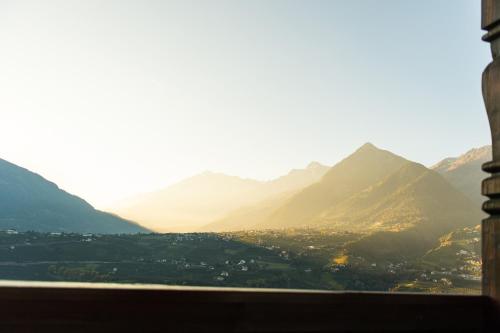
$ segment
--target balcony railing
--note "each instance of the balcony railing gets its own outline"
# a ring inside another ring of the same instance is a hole
[[[488,296],[437,295],[418,294],[309,291],[264,289],[210,288],[64,283],[4,282],[0,287],[0,332],[230,332],[398,332],[421,331],[452,332],[495,332],[498,315],[495,302]]]

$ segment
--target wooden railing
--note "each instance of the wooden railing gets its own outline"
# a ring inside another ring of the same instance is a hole
[[[468,296],[372,293],[250,289],[201,288],[121,285],[75,284],[63,284],[49,283],[3,284],[0,288],[0,332],[228,332],[399,332],[422,331],[451,332],[495,332],[497,313],[493,300],[485,296]]]

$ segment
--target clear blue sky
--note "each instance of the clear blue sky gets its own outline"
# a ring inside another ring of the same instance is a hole
[[[209,170],[258,179],[269,179],[314,160],[332,165],[367,141],[416,161],[429,165],[445,157],[459,154],[473,147],[489,143],[488,127],[480,92],[480,75],[489,58],[488,46],[480,41],[480,0],[413,1],[365,0],[323,1],[62,1],[1,1],[0,7],[0,157],[34,170],[100,207],[135,193],[156,189],[196,173]]]

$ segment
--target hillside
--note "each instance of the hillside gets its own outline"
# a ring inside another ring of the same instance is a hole
[[[320,214],[313,222],[317,225],[363,231],[398,231],[417,228],[426,235],[439,235],[459,227],[475,225],[481,218],[480,213],[474,210],[474,206],[470,199],[456,189],[437,173],[417,163],[407,162],[404,166],[383,180],[356,194]]]
[[[223,232],[247,230],[260,229],[260,223],[269,219],[276,209],[285,203],[295,192],[288,192],[273,197],[257,203],[253,205],[245,206],[229,213],[224,217],[206,225],[199,229],[200,231],[209,232]]]
[[[481,251],[481,226],[478,224],[477,226],[458,229],[443,236],[439,240],[439,245],[436,247],[428,251],[422,259],[423,263],[434,268],[438,268],[444,266],[454,267],[458,270],[463,271],[463,266],[475,267],[476,273],[480,272],[480,266],[479,258]]]
[[[324,225],[367,233],[367,235],[345,246],[345,255],[352,257],[363,257],[369,260],[398,261],[414,259],[425,254],[430,249],[434,247],[442,235],[461,228],[475,226],[482,219],[482,213],[474,208],[472,201],[462,193],[456,189],[437,173],[416,163],[408,162],[405,166],[378,184],[353,196],[339,205],[332,211],[325,212],[318,220]]]
[[[458,157],[445,159],[430,168],[439,173],[454,186],[468,196],[475,204],[478,210],[486,199],[481,194],[481,181],[488,176],[481,169],[482,164],[491,160],[491,146],[485,146],[479,148],[471,149],[464,154]]]
[[[206,172],[189,178],[162,190],[141,195],[121,203],[110,209],[117,214],[139,222],[140,224],[159,232],[177,231],[181,232],[188,231],[219,217],[230,211],[248,203],[246,196],[260,186],[258,181],[244,179],[211,172]]]
[[[269,199],[273,200],[277,197],[309,185],[319,180],[329,168],[314,161],[304,169],[294,169],[286,175],[270,181],[259,181],[230,176],[217,173],[207,172],[190,178],[159,191],[139,196],[121,204],[112,209],[117,214],[137,221],[147,227],[159,232],[174,231],[181,232],[198,230],[209,223],[222,219],[228,214],[244,207],[252,206]]]
[[[406,163],[405,159],[387,151],[378,149],[368,142],[351,155],[331,168],[320,181],[304,189],[292,197],[272,215],[270,219],[264,222],[262,227],[273,228],[283,228],[303,226],[308,224],[326,210],[330,210],[344,200],[376,183],[386,177]]]
[[[426,243],[424,247],[436,241],[437,237],[454,229],[473,225],[482,218],[481,213],[475,209],[472,201],[436,172],[384,150],[379,149],[371,144],[366,144],[330,169],[318,182],[295,192],[289,192],[258,203],[235,210],[218,220],[206,226],[202,231],[231,231],[257,229],[318,228],[327,228],[365,233],[394,232],[417,228],[422,236],[428,237],[430,243]],[[372,242],[369,238],[362,242]],[[392,233],[387,236],[392,237]]]
[[[30,230],[44,232],[68,232],[91,233],[132,233],[143,232],[147,230],[131,222],[118,217],[95,209],[89,204],[80,198],[59,189],[57,185],[30,171],[0,159],[0,229]]]

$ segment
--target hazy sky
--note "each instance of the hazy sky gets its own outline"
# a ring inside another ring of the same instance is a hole
[[[447,156],[460,154],[472,147],[489,143],[488,127],[480,92],[480,75],[489,58],[488,46],[480,41],[480,0],[418,1],[351,0],[337,1],[185,1],[0,1],[0,157],[35,171],[101,208],[133,193],[157,189],[196,173],[209,170],[258,179],[269,179],[314,160],[332,165],[367,141],[416,161],[429,165]]]

